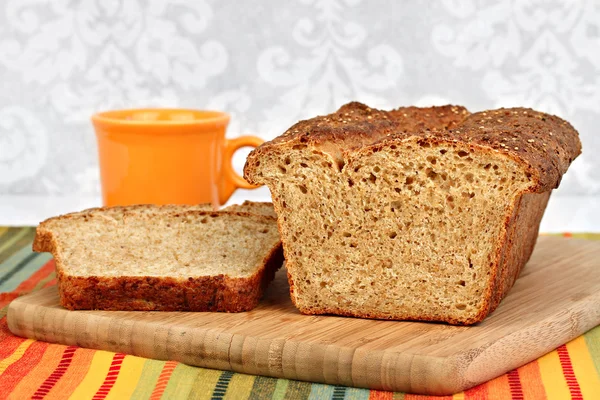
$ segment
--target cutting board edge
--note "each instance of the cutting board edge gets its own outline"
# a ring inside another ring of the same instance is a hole
[[[218,347],[228,347],[227,358],[215,358],[203,357],[190,349],[178,352],[167,347],[165,354],[145,353],[136,349],[134,334],[128,342],[114,342],[101,346],[99,337],[88,343],[79,343],[73,335],[63,335],[66,329],[65,322],[72,312],[61,308],[48,308],[64,318],[54,318],[59,323],[52,326],[52,330],[38,329],[37,324],[42,324],[43,317],[25,319],[26,311],[29,306],[24,296],[10,302],[7,313],[8,327],[15,335],[49,342],[124,353],[166,361],[171,360],[206,368],[230,370],[241,373],[366,388],[438,395],[447,395],[457,393],[499,376],[523,364],[523,349],[537,348],[539,331],[559,333],[546,346],[547,353],[577,337],[600,323],[600,292],[592,296],[592,301],[598,304],[593,313],[586,314],[578,311],[586,304],[590,305],[590,298],[576,301],[571,308],[564,311],[562,318],[556,321],[556,316],[550,316],[521,331],[506,336],[491,345],[462,351],[446,356],[423,355],[392,350],[372,350],[319,343],[308,344],[294,339],[263,338],[235,333],[228,333],[202,327],[191,328],[174,326],[166,328],[166,335],[178,334],[185,329],[195,336],[202,337],[201,347],[205,353],[219,354],[207,349],[206,343],[213,343],[214,351]],[[497,348],[515,343],[514,336],[519,336],[519,355],[506,364],[505,351],[498,353]],[[526,358],[529,362],[539,358],[540,351],[530,351]],[[99,315],[92,319],[99,324],[111,318]],[[490,365],[500,365],[498,358],[504,358],[505,367],[493,369]],[[161,323],[145,322],[140,325],[160,327]],[[260,340],[262,349],[269,349],[261,355],[257,344]],[[379,371],[371,376],[359,371]],[[436,377],[435,382],[420,377]],[[317,365],[313,364],[315,358],[323,360]],[[566,330],[564,321],[571,321]],[[274,364],[268,360],[281,360]],[[62,334],[65,340],[57,340]]]
[[[505,336],[489,345],[456,353],[443,358],[450,360],[455,365],[468,365],[457,373],[464,381],[461,385],[460,391],[469,389],[482,383],[489,381],[535,360],[582,335],[600,324],[600,291],[587,297],[574,302],[570,308],[563,311],[563,317],[557,321],[556,315],[549,316],[524,329]],[[540,347],[540,335],[546,336],[545,346]],[[594,304],[593,313],[589,313],[590,309],[590,304]],[[556,333],[553,339],[548,339],[549,334]],[[514,346],[515,343],[519,343],[519,347],[511,348],[506,346]],[[507,353],[511,358],[507,362]],[[585,309],[588,313],[581,312]],[[502,352],[497,350],[502,347]]]
[[[229,346],[227,359],[200,357],[196,353],[186,352],[179,353],[167,351],[166,355],[148,354],[135,350],[134,338],[127,342],[106,342],[102,346],[98,339],[87,343],[81,343],[72,335],[65,335],[66,327],[62,326],[69,315],[73,315],[71,311],[61,308],[47,308],[61,315],[51,329],[40,329],[37,325],[43,323],[43,317],[25,319],[27,307],[33,307],[24,300],[27,295],[13,300],[9,305],[7,312],[8,329],[17,336],[64,345],[72,345],[100,350],[118,352],[165,361],[172,360],[199,367],[226,370],[249,374],[357,387],[408,392],[412,390],[409,382],[394,382],[407,374],[415,375],[414,369],[447,377],[448,386],[440,379],[439,390],[433,391],[427,389],[422,393],[439,394],[451,394],[463,389],[454,385],[457,371],[456,365],[448,364],[452,357],[442,357],[395,351],[371,350],[319,343],[308,344],[294,339],[284,340],[276,338],[268,339],[240,334],[225,333],[225,337],[218,337],[221,332],[201,327],[187,328],[175,326],[166,329],[176,335],[178,329],[192,330],[195,336],[203,336],[204,342],[213,343],[215,347]],[[262,340],[262,347],[273,347],[266,354],[268,358],[280,360],[279,365],[258,362],[261,366],[247,361],[260,356],[258,347],[246,344]],[[379,371],[384,370],[384,363],[388,365],[388,382],[380,382],[377,377]],[[372,378],[358,372],[371,369],[377,371]],[[93,319],[98,323],[111,319],[100,315]],[[317,366],[312,362],[322,354],[322,364]],[[142,325],[160,327],[160,323],[147,322]],[[233,357],[235,346],[242,357]],[[429,369],[432,364],[437,366],[434,372]],[[60,336],[64,340],[56,340]]]

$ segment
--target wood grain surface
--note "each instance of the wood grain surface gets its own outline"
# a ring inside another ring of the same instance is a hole
[[[260,305],[253,311],[239,314],[207,313],[70,311],[59,306],[56,287],[48,288],[14,300],[8,310],[8,326],[15,335],[51,342],[126,353],[163,360],[175,360],[192,365],[260,375],[369,388],[427,394],[452,394],[481,383],[537,358],[600,324],[600,243],[555,237],[540,237],[533,256],[508,296],[494,313],[483,322],[473,327],[458,327],[433,323],[382,321],[329,316],[307,316],[299,314],[290,301],[285,271],[280,271]]]

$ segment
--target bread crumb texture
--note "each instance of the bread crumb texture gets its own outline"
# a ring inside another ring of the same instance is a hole
[[[39,225],[33,250],[52,252],[56,260],[61,296],[64,305],[74,309],[107,309],[239,311],[255,307],[266,285],[283,261],[275,218],[263,215],[273,213],[270,203],[254,204],[246,206],[237,206],[229,211],[213,212],[209,205],[191,206],[151,206],[147,205],[94,209],[50,219]],[[246,213],[250,207],[255,213]]]
[[[301,312],[309,314],[334,314],[375,318],[443,321],[454,324],[472,324],[485,318],[508,292],[533,251],[540,221],[551,191],[581,149],[577,133],[568,123],[556,117],[526,109],[502,109],[470,114],[464,107],[450,106],[426,108],[408,107],[390,111],[375,110],[359,103],[350,103],[333,114],[299,122],[283,135],[262,145],[249,155],[245,168],[245,176],[250,182],[269,185],[278,217],[293,301]]]

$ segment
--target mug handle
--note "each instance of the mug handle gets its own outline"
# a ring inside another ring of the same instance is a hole
[[[236,188],[249,189],[254,189],[260,187],[249,183],[241,176],[234,171],[232,164],[232,159],[234,152],[243,147],[257,147],[265,141],[257,136],[243,136],[233,139],[225,139],[225,147],[223,157],[223,168],[225,177],[235,186],[234,191]]]

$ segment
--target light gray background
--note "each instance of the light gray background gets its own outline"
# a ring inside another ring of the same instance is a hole
[[[504,106],[527,106],[556,114],[570,121],[580,131],[585,153],[573,163],[549,211],[558,229],[600,230],[600,138],[596,131],[600,121],[600,1],[378,1],[343,0],[255,1],[77,1],[11,0],[0,3],[0,209],[0,223],[34,221],[42,216],[100,203],[96,145],[89,117],[95,111],[127,107],[166,106],[225,109],[234,116],[227,135],[256,134],[268,139],[278,135],[299,119],[331,112],[349,100],[358,100],[376,107],[390,108],[402,105],[463,104],[473,111]],[[268,191],[239,192],[234,200],[249,196],[268,198]],[[235,158],[236,168],[242,167],[244,152]],[[575,219],[583,223],[578,227],[571,224]]]

